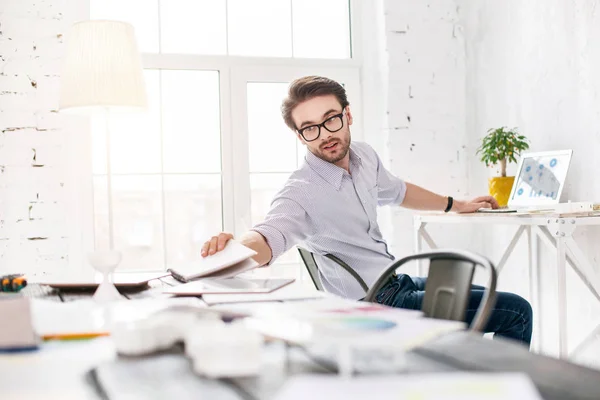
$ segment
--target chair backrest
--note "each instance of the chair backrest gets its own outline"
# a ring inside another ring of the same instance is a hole
[[[484,268],[489,276],[488,284],[485,291],[477,312],[470,327],[471,330],[482,331],[487,323],[496,299],[496,285],[497,277],[495,268],[491,262],[485,258],[471,252],[452,250],[437,250],[413,255],[392,262],[380,276],[367,294],[364,300],[371,302],[375,301],[376,295],[387,282],[393,272],[403,265],[413,260],[430,259],[429,273],[427,279],[422,307],[424,314],[429,317],[435,318],[464,321],[467,304],[469,297],[474,273],[477,266]]]
[[[302,259],[317,290],[325,291],[320,279],[318,266],[314,257],[313,253],[298,246],[298,250]],[[326,254],[325,257],[333,261],[352,276],[366,293],[369,289],[368,286],[356,271],[339,258],[331,254]]]
[[[422,306],[422,310],[426,316],[434,318],[460,321],[464,320],[470,292],[470,288],[476,267],[474,263],[459,260],[437,259],[431,259]]]
[[[316,289],[320,291],[325,291],[321,283],[319,275],[318,267],[314,258],[313,254],[309,251],[305,249],[298,247],[299,253],[304,263]]]

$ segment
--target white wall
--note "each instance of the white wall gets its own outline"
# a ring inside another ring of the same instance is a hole
[[[403,0],[386,0],[385,5],[385,24],[387,47],[389,58],[389,87],[388,91],[389,137],[388,141],[391,169],[397,176],[441,194],[462,198],[471,196],[469,189],[469,173],[467,159],[473,150],[466,131],[465,110],[466,99],[465,40],[456,3],[452,0],[421,1]],[[479,236],[473,234],[469,227],[451,226],[432,226],[428,229],[441,247],[467,247],[479,249]],[[393,212],[394,235],[391,240],[392,248],[396,256],[405,256],[413,250],[412,214],[394,207]]]
[[[586,0],[523,0],[496,1],[443,0],[433,1],[387,0],[385,4],[387,49],[389,58],[389,152],[392,171],[398,175],[442,194],[470,197],[487,192],[487,179],[492,171],[485,168],[475,155],[480,140],[489,128],[506,125],[519,127],[531,140],[532,150],[574,148],[574,158],[563,200],[600,200],[600,181],[593,176],[600,166],[600,1]],[[442,246],[456,246],[480,251],[497,261],[512,236],[515,227],[481,228],[431,227],[430,231]],[[569,344],[574,347],[600,320],[600,306],[573,274],[568,272]],[[555,353],[557,340],[556,311],[556,270],[552,252],[540,247],[544,278],[543,317],[544,325],[543,346],[551,353]],[[529,297],[526,249],[521,243],[501,274],[499,285],[500,289]],[[413,243],[410,217],[397,209],[394,213],[393,248],[399,256],[409,252]],[[600,259],[600,249],[596,245],[600,232],[582,229],[576,236],[578,242],[594,262]],[[600,346],[592,345],[588,354],[599,355]]]
[[[67,268],[69,263],[79,259],[81,234],[76,225],[71,223],[78,214],[77,198],[73,183],[77,172],[69,167],[76,152],[72,151],[81,139],[72,134],[77,125],[67,121],[57,112],[60,62],[64,47],[64,36],[75,8],[66,0],[37,1],[27,0],[3,0],[0,9],[0,273],[47,271]]]
[[[511,0],[502,2],[490,0],[472,1],[463,0],[457,2],[461,7],[459,13],[465,30],[467,90],[466,120],[469,139],[472,143],[477,143],[489,128],[505,125],[518,127],[531,141],[532,150],[544,150],[573,148],[574,155],[562,201],[600,201],[600,180],[595,176],[600,164],[600,0]],[[594,326],[600,322],[600,306],[573,274],[568,273],[569,343],[574,346]],[[555,263],[551,253],[543,247],[542,254],[546,291],[543,301],[543,319],[551,324],[544,331],[550,344],[555,343],[556,331]],[[510,263],[501,283],[503,288],[518,287],[523,290],[527,280],[523,265],[526,259],[523,248]],[[594,262],[598,273],[600,231],[596,228],[577,231],[576,240]],[[471,189],[478,192],[485,190],[487,173],[476,158],[471,157],[469,164]],[[506,243],[510,229],[498,229],[488,237],[486,249],[487,253],[499,255],[497,243]],[[588,352],[597,358],[600,353],[600,347],[596,346],[595,350]]]

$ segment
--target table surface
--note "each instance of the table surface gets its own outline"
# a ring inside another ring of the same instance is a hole
[[[3,389],[2,398],[51,399],[82,399],[121,398],[115,393],[134,389],[140,395],[126,398],[161,398],[168,393],[169,397],[181,399],[196,398],[198,390],[215,395],[209,398],[238,399],[271,399],[290,375],[302,373],[332,373],[335,367],[325,360],[319,360],[303,349],[292,348],[279,342],[269,343],[265,348],[264,364],[258,377],[220,381],[203,379],[191,374],[188,360],[176,350],[153,357],[129,358],[117,357],[110,338],[99,338],[94,340],[59,342],[45,342],[39,351],[18,354],[0,355],[0,385]],[[443,336],[407,353],[399,373],[465,371],[524,372],[528,374],[544,398],[548,400],[568,399],[595,400],[600,399],[600,372],[564,361],[531,353],[521,345],[503,340],[490,340],[472,332],[457,332]],[[23,291],[28,296],[66,302],[90,297],[90,292],[63,292],[32,284]],[[124,295],[130,299],[167,296],[162,294],[162,287],[179,284],[170,277],[155,281],[145,290]],[[98,390],[98,383],[105,386]]]
[[[415,220],[427,223],[429,222],[444,223],[485,223],[533,225],[546,225],[560,219],[569,220],[575,220],[578,225],[595,225],[600,224],[600,212],[570,213],[470,213],[466,214],[431,212],[419,213],[413,215]]]

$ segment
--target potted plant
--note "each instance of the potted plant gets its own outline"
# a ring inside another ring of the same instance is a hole
[[[487,135],[482,139],[482,143],[477,152],[481,160],[486,166],[499,165],[500,176],[493,177],[489,179],[489,192],[498,202],[500,206],[504,206],[508,203],[508,199],[514,182],[514,176],[506,176],[506,171],[507,163],[512,162],[517,163],[517,157],[521,152],[529,148],[528,141],[526,137],[518,133],[517,128],[509,129],[505,126],[500,128],[488,130]]]

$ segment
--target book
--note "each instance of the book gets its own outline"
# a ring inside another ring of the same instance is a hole
[[[232,277],[255,268],[260,265],[251,258],[257,254],[255,251],[245,246],[234,240],[229,240],[225,247],[222,251],[216,253],[192,262],[167,268],[169,273],[176,279],[183,282],[187,282],[201,278],[223,278]]]

